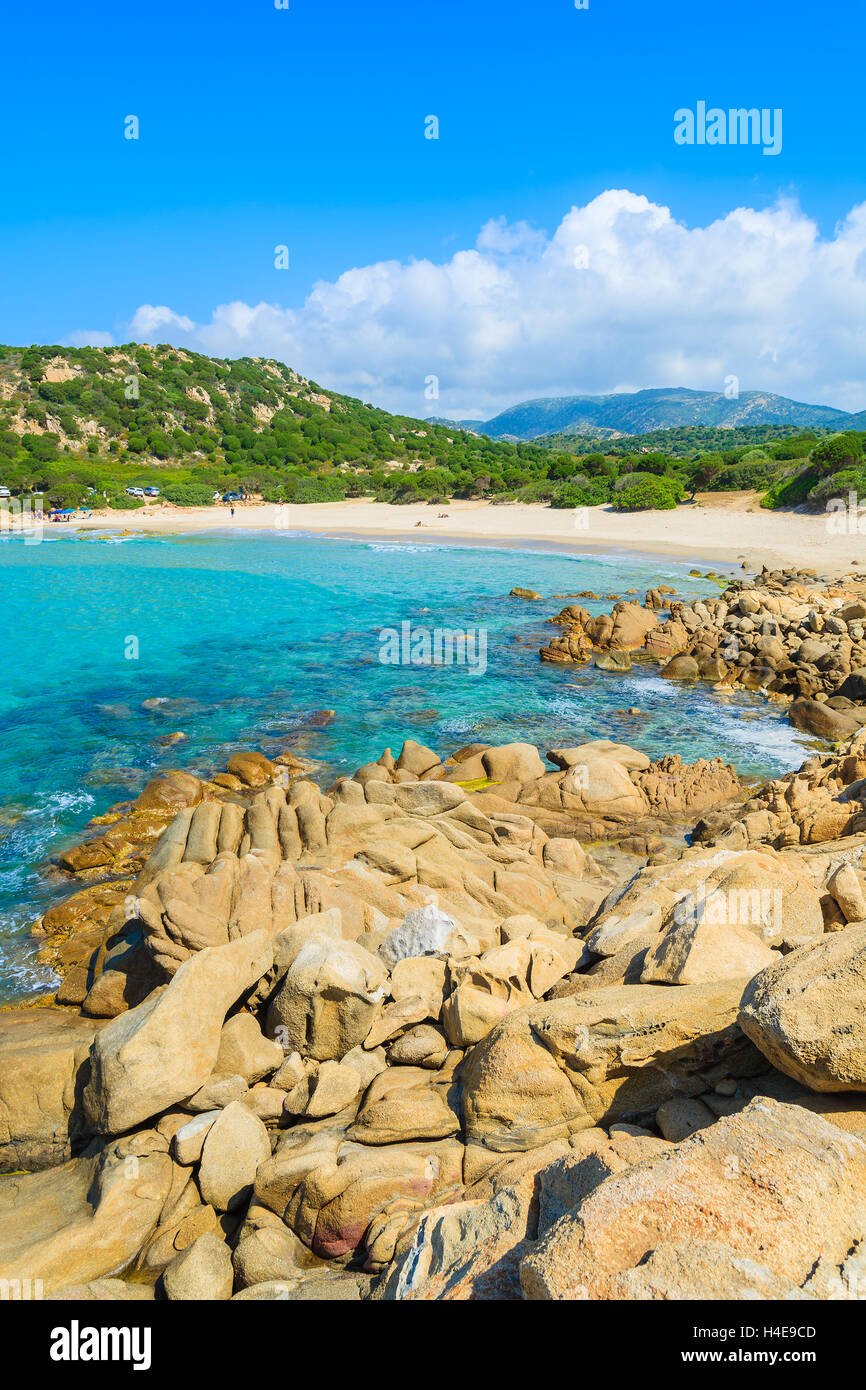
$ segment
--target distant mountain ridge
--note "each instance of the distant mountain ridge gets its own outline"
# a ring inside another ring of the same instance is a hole
[[[745,391],[733,398],[721,393],[680,388],[660,388],[608,395],[543,398],[523,402],[484,422],[475,420],[454,422],[460,426],[499,440],[530,441],[549,434],[574,434],[603,439],[695,425],[721,427],[785,424],[801,427],[864,428],[866,411],[854,414],[831,407],[803,403],[768,392]]]

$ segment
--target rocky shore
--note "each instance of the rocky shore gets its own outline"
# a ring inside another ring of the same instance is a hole
[[[0,1273],[53,1299],[848,1299],[866,1294],[866,965],[866,730],[784,778],[748,790],[722,762],[652,761],[637,749],[601,739],[568,748],[468,745],[445,758],[411,740],[322,790],[295,763],[244,752],[211,781],[171,772],[110,816],[60,866],[78,890],[36,926],[62,982],[54,998],[0,1012]],[[678,625],[699,643],[682,606],[665,620],[629,604],[580,628],[597,649],[626,652],[639,627],[660,643]],[[756,591],[780,609],[786,650],[796,620],[772,581],[689,609],[713,633],[744,617],[741,598]],[[847,595],[801,598],[797,582],[783,596],[797,609],[837,615]],[[738,627],[748,650],[766,634]]]
[[[705,680],[722,692],[741,687],[788,705],[788,720],[799,729],[832,741],[849,737],[866,722],[866,576],[854,573],[842,583],[819,577],[814,571],[770,571],[765,569],[756,577],[727,584],[719,597],[689,601],[678,598],[665,586],[647,592],[644,605],[626,600],[616,604],[611,613],[593,618],[583,606],[570,605],[548,620],[566,630],[540,650],[541,660],[566,665],[593,662],[604,670],[629,671],[633,657],[657,660],[662,675],[672,680]]]

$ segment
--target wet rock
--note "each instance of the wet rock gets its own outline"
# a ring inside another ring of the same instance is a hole
[[[661,670],[660,674],[669,679],[697,680],[700,675],[698,663],[691,655],[679,654],[672,657]]]
[[[594,658],[594,665],[599,669],[610,672],[629,672],[632,668],[632,663],[628,651],[614,649],[608,652],[597,654]]]
[[[866,712],[861,716],[852,710],[836,710],[826,704],[814,700],[801,698],[794,700],[789,709],[788,716],[789,721],[794,727],[822,738],[834,741],[850,738],[866,721]]]
[[[226,766],[229,774],[238,777],[245,786],[254,787],[262,786],[274,780],[278,772],[274,764],[262,754],[252,751],[247,751],[233,755]]]

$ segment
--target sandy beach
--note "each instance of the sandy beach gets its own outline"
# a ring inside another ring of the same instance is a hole
[[[862,535],[837,535],[828,530],[826,517],[772,512],[760,508],[756,493],[700,493],[696,501],[673,510],[623,514],[601,507],[577,511],[559,510],[536,504],[496,504],[460,500],[443,507],[420,504],[395,506],[364,499],[313,505],[236,504],[233,519],[227,506],[183,509],[161,504],[143,509],[95,513],[89,520],[70,523],[78,530],[119,530],[165,534],[189,534],[224,529],[298,531],[435,542],[443,539],[479,542],[518,549],[541,544],[570,550],[621,549],[714,563],[727,569],[766,564],[808,566],[827,573],[842,574],[866,564],[866,546]]]

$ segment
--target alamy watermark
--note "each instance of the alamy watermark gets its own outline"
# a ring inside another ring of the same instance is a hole
[[[33,1278],[29,1277],[19,1278],[0,1278],[0,1302],[15,1301],[38,1301],[44,1299],[44,1284],[42,1278]]]
[[[410,620],[404,620],[399,628],[389,627],[380,629],[378,658],[381,664],[405,666],[466,666],[473,676],[484,675],[487,669],[487,630],[481,627],[468,629],[427,628],[413,625]]]
[[[5,534],[23,535],[25,544],[39,544],[44,537],[44,512],[41,498],[32,499],[0,498],[0,535]]]
[[[679,108],[674,115],[674,142],[680,145],[718,146],[729,145],[761,145],[763,155],[775,156],[781,153],[783,113],[781,108],[732,108],[727,110],[709,106],[702,100],[696,103],[696,108]]]
[[[826,503],[826,528],[829,535],[866,535],[866,503],[860,502],[857,492],[852,490],[847,493],[847,499],[839,497],[829,499]]]
[[[51,1330],[50,1360],[57,1362],[131,1362],[134,1371],[149,1370],[152,1363],[152,1329],[148,1326],[82,1326],[76,1318],[67,1326],[57,1326]]]
[[[759,931],[765,938],[778,937],[783,931],[783,897],[781,889],[737,888],[728,890],[708,889],[705,883],[699,883],[694,891],[688,893],[675,904],[673,915],[676,925],[705,923],[709,925],[740,925]]]

